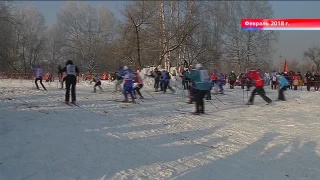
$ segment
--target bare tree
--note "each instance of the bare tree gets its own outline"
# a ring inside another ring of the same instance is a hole
[[[14,55],[16,60],[19,64],[20,70],[26,72],[29,70],[29,66],[36,64],[42,61],[43,59],[44,46],[45,40],[44,33],[46,29],[44,16],[34,7],[29,6],[22,9],[17,9],[14,15],[15,16],[14,35]]]
[[[96,9],[87,4],[83,3],[67,2],[63,8],[60,11],[58,15],[58,25],[61,30],[64,34],[65,40],[63,48],[66,53],[67,51],[69,55],[66,59],[73,59],[78,61],[80,67],[85,71],[93,72],[97,67],[101,59],[101,55],[103,48],[106,44],[112,40],[113,30],[114,17],[112,13],[105,7],[101,7],[98,9]]]
[[[308,49],[308,50],[304,52],[304,56],[306,60],[311,62],[312,63],[316,66],[316,71],[319,72],[320,72],[320,48],[317,46],[313,46],[313,47]]]
[[[268,2],[264,1],[239,1],[235,2],[228,2],[228,15],[229,19],[228,23],[227,36],[225,43],[225,51],[227,54],[226,61],[237,64],[239,71],[254,66],[260,66],[264,64],[268,61],[270,61],[270,54],[272,53],[271,44],[277,38],[277,34],[273,31],[242,31],[239,23],[242,18],[271,18],[273,13],[271,6]]]
[[[138,63],[137,66],[140,68],[144,67],[143,66],[141,56],[141,47],[143,42],[141,42],[143,36],[141,32],[142,32],[150,26],[150,20],[153,14],[155,9],[153,5],[154,5],[154,2],[142,1],[137,1],[139,2],[134,2],[127,5],[124,10],[123,15],[127,18],[127,22],[124,34],[127,38],[126,39],[130,41],[126,43],[131,45],[130,40],[131,42],[135,42],[134,49],[136,49],[136,56],[134,56],[133,49],[129,48],[128,51],[128,55],[130,56],[127,56],[131,61],[133,64]]]
[[[13,32],[13,26],[14,20],[12,14],[12,7],[10,3],[6,2],[0,2],[0,64],[1,62],[0,71],[18,70],[15,66],[14,62],[11,58],[11,53],[12,55],[11,48],[13,35],[12,30]]]

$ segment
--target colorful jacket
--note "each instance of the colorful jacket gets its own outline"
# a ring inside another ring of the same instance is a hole
[[[212,86],[210,82],[210,77],[208,71],[203,69],[204,68],[200,68],[201,69],[193,71],[191,72],[192,73],[186,72],[184,74],[186,77],[192,79],[194,83],[193,82],[193,87],[198,90],[210,90]]]
[[[247,77],[253,80],[255,84],[255,87],[263,87],[264,85],[264,81],[261,77],[259,72],[256,70],[251,70],[249,71],[251,72],[247,73]]]
[[[285,77],[280,75],[279,79],[278,82],[279,80],[279,85],[280,89],[286,87],[290,85],[288,81]]]

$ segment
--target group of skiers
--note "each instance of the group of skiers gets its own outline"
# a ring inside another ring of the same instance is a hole
[[[189,103],[195,102],[195,113],[196,115],[205,113],[204,102],[204,98],[211,101],[211,91],[214,86],[216,93],[224,93],[223,87],[227,81],[230,85],[230,89],[234,89],[237,79],[236,75],[233,70],[228,76],[222,73],[216,72],[210,74],[201,64],[196,64],[194,68],[186,65],[181,67],[179,71],[179,76],[181,77],[184,90],[189,90]],[[242,89],[242,78],[246,81],[250,81],[250,86],[247,85],[247,90],[250,90],[251,85],[255,87],[252,91],[250,98],[248,100],[247,105],[252,105],[254,102],[255,95],[259,95],[269,104],[273,102],[268,96],[267,98],[264,87],[269,79],[272,89],[279,87],[278,88],[278,100],[285,101],[284,91],[293,87],[295,91],[300,84],[301,86],[302,75],[298,72],[289,77],[287,72],[279,73],[273,71],[267,81],[266,78],[266,74],[262,75],[260,69],[251,69],[246,73],[240,74]],[[115,87],[115,92],[119,90],[123,92],[124,98],[123,102],[129,102],[128,98],[129,94],[134,104],[137,93],[141,99],[145,98],[143,97],[140,90],[143,88],[143,80],[139,74],[139,71],[135,72],[127,66],[123,66],[116,71],[112,80],[116,80]],[[71,91],[71,103],[76,103],[76,78],[79,74],[79,70],[77,66],[73,64],[73,60],[68,60],[65,67],[59,66],[59,76],[61,79],[61,83],[62,89],[64,83],[66,84],[65,103],[69,104]],[[169,88],[174,94],[175,90],[170,86],[171,74],[166,70],[156,68],[148,74],[145,75],[154,79],[154,87],[155,91],[162,91],[164,94]],[[320,81],[320,75],[315,74],[308,71],[305,76],[308,91],[310,90],[310,86],[320,87],[316,80]],[[40,66],[30,66],[30,68],[36,72],[36,76],[35,83],[38,90],[39,88],[37,81],[39,81],[45,91],[46,89],[42,82],[42,71]],[[101,83],[101,79],[97,74],[90,83],[94,82],[93,91],[95,94],[97,86],[102,92]],[[313,84],[310,82],[316,82]]]

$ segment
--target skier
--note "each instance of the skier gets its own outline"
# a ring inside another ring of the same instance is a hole
[[[277,89],[277,79],[276,74],[277,74],[275,70],[271,73],[271,89]]]
[[[221,93],[219,94],[224,94],[224,91],[223,86],[224,86],[226,81],[225,80],[225,75],[222,73],[217,72],[216,74],[215,72],[215,76],[217,80],[216,79],[215,88],[216,94]]]
[[[260,95],[267,103],[268,104],[272,103],[272,100],[268,97],[264,94],[266,94],[264,88],[264,81],[261,77],[259,72],[257,70],[253,69],[251,69],[247,74],[247,78],[248,77],[253,80],[255,85],[255,89],[252,92],[249,100],[248,101],[247,105],[253,105],[254,98],[256,93]]]
[[[175,93],[175,91],[170,84],[171,77],[168,71],[164,69],[163,70],[161,74],[161,78],[162,86],[163,93],[166,93],[166,90],[169,89],[170,89],[173,95]]]
[[[96,87],[100,87],[99,88],[102,93],[103,91],[101,87],[101,80],[99,76],[97,75],[95,75],[95,76],[90,83],[91,84],[93,82],[95,82],[95,84],[93,88],[94,89],[93,93],[96,93]]]
[[[115,87],[114,93],[115,92],[119,91],[118,90],[122,91],[122,89],[121,85],[123,82],[123,78],[121,74],[123,67],[121,67],[118,69],[119,70],[115,72],[114,77],[112,81],[116,80]]]
[[[133,85],[133,89],[135,98],[136,98],[136,92],[140,97],[140,99],[143,99],[144,98],[141,93],[140,90],[142,89],[143,85],[143,81],[141,77],[138,73],[139,72],[135,73],[134,72],[135,78],[135,80]]]
[[[30,69],[34,71],[35,71],[36,75],[35,83],[38,90],[39,88],[37,81],[39,80],[41,85],[42,85],[43,89],[47,91],[45,87],[42,82],[42,69],[40,68],[40,64],[38,67],[30,66]]]
[[[61,69],[61,72],[66,72],[66,90],[65,99],[65,103],[69,105],[70,91],[70,87],[71,89],[71,94],[72,102],[70,103],[75,104],[76,102],[76,76],[78,76],[79,72],[79,70],[77,66],[73,64],[73,62],[72,60],[68,60],[65,67]]]
[[[125,65],[123,68],[123,69],[120,73],[123,78],[124,82],[123,89],[123,94],[125,99],[121,102],[129,102],[128,99],[128,95],[129,93],[132,99],[132,102],[135,103],[133,91],[133,80],[134,78],[133,71]]]
[[[233,70],[232,72],[231,70],[231,72],[228,77],[230,86],[230,89],[234,89],[235,84],[237,77],[236,79],[236,75]]]
[[[210,77],[208,71],[203,68],[201,64],[196,64],[196,70],[191,73],[185,72],[184,75],[194,81],[193,86],[194,90],[195,100],[196,103],[194,115],[204,114],[205,110],[204,105],[204,97],[209,89],[211,88],[210,79]]]
[[[147,76],[154,78],[154,86],[155,92],[158,92],[160,80],[161,73],[158,69],[157,66],[151,73],[151,74]],[[161,87],[160,88],[161,90]]]
[[[287,89],[290,85],[290,84],[287,79],[283,76],[279,74],[275,75],[277,76],[279,88],[278,95],[278,100],[284,101],[286,100],[284,95],[284,91],[288,90]]]

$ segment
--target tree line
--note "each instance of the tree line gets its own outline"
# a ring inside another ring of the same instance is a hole
[[[29,72],[29,66],[41,64],[43,69],[55,73],[59,64],[63,65],[66,60],[72,60],[78,65],[82,72],[111,72],[125,64],[137,69],[146,66],[161,66],[167,68],[181,65],[185,60],[188,64],[203,63],[208,69],[242,72],[251,67],[272,68],[273,52],[272,44],[277,40],[278,34],[274,31],[241,31],[240,20],[244,18],[272,18],[273,13],[271,5],[266,1],[168,1],[160,0],[158,1],[128,1],[121,10],[122,18],[116,17],[108,7],[102,6],[95,8],[84,2],[66,2],[57,14],[57,19],[53,26],[46,27],[44,15],[39,12],[35,7],[30,7],[17,8],[13,2],[0,2],[0,72]]]

